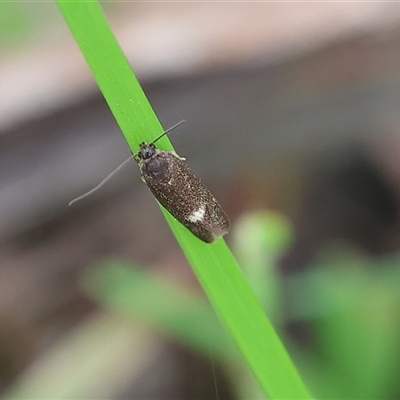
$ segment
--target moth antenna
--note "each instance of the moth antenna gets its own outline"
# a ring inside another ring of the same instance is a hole
[[[131,161],[135,156],[133,154],[113,171],[95,187],[86,193],[70,201],[68,205],[70,206],[74,203],[83,199],[87,197],[96,191],[101,187],[108,181],[121,169]]]
[[[185,120],[181,120],[181,121],[169,128],[165,131],[159,136],[154,140],[152,142],[153,144],[173,130],[182,124],[186,122]]]

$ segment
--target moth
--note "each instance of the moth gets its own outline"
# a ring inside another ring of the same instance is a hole
[[[200,179],[190,168],[184,159],[172,151],[165,151],[157,149],[155,143],[165,135],[185,121],[181,121],[163,133],[149,144],[142,142],[139,147],[139,151],[122,164],[97,186],[89,192],[73,200],[70,205],[95,191],[101,186],[115,173],[134,157],[139,166],[142,181],[146,184],[154,196],[167,211],[198,238],[204,242],[211,243],[228,233],[230,225],[228,217],[211,192],[205,187]]]

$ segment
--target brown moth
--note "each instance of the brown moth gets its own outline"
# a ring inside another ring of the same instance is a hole
[[[141,173],[141,177],[160,204],[197,237],[207,243],[211,243],[228,233],[230,223],[226,214],[211,192],[204,186],[200,179],[190,168],[182,157],[171,151],[158,150],[154,144],[158,139],[149,144],[142,143],[135,158],[138,163]]]

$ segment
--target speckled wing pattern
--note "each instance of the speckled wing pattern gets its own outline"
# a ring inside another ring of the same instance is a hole
[[[178,220],[196,236],[208,244],[223,236],[227,233],[230,225],[228,217],[212,194],[202,183],[199,177],[192,171],[184,160],[175,153],[170,151],[166,151],[156,150],[154,155],[149,159],[140,161],[139,165],[141,172],[142,178],[158,201]]]

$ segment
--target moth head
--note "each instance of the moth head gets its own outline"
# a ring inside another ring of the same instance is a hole
[[[156,152],[156,148],[154,144],[154,143],[147,144],[143,142],[142,142],[139,147],[139,150],[137,154],[136,153],[136,158],[139,160],[145,160],[149,159],[154,156],[154,155]]]

